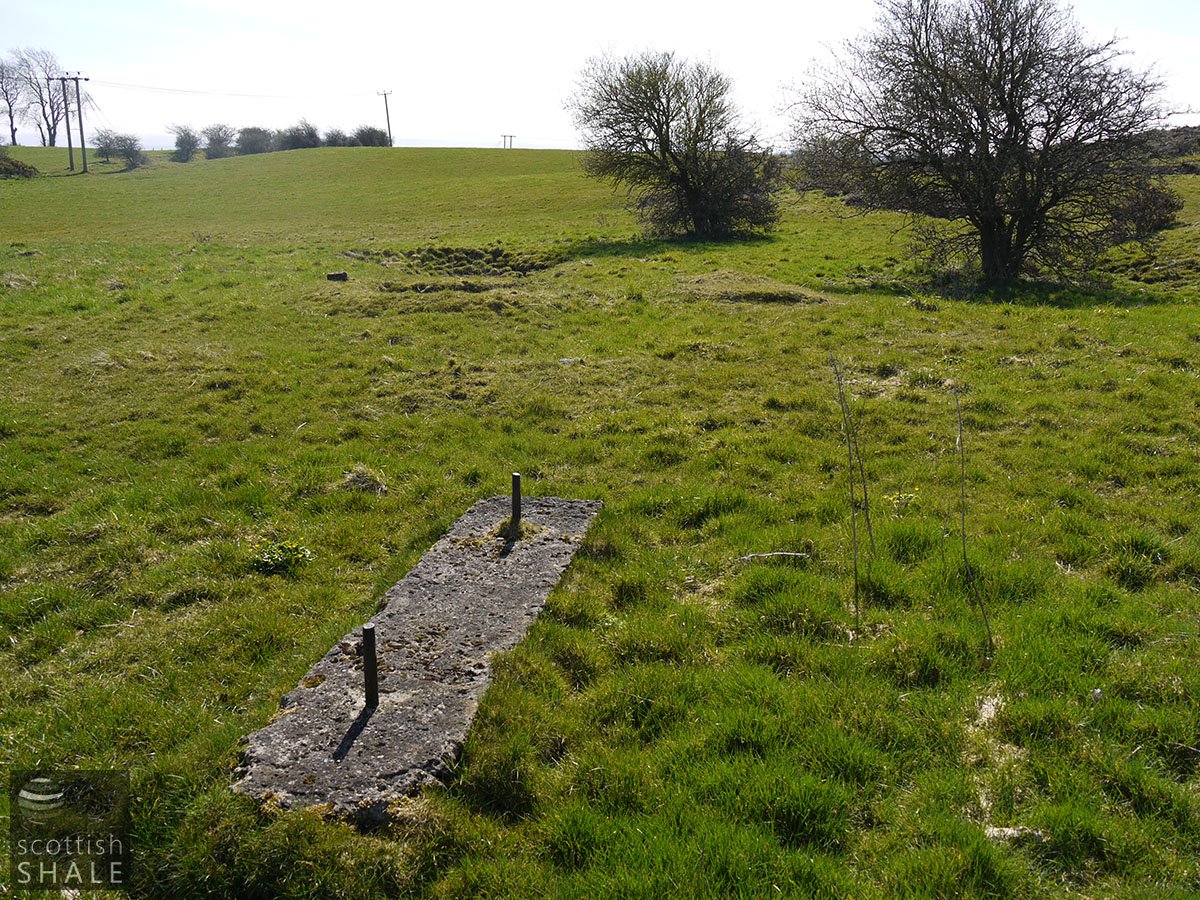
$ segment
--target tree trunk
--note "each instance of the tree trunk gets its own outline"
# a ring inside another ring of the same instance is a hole
[[[1022,261],[1016,257],[1007,229],[1000,223],[987,223],[979,228],[981,262],[984,278],[990,282],[1015,278],[1019,273]]]

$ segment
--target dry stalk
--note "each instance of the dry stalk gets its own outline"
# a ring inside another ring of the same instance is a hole
[[[861,615],[860,608],[860,584],[858,560],[857,514],[854,480],[855,463],[854,456],[854,442],[848,405],[845,397],[844,382],[841,370],[835,357],[831,353],[830,360],[834,372],[838,390],[838,400],[842,415],[843,427],[848,457],[848,473],[852,531],[854,587],[855,633],[860,630]]]

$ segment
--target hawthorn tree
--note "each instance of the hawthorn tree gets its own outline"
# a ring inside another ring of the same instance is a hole
[[[175,136],[175,150],[172,156],[173,161],[186,163],[191,161],[200,147],[202,140],[201,135],[188,125],[170,125],[166,130]]]
[[[706,240],[771,230],[779,220],[778,193],[782,185],[782,166],[778,158],[743,129],[729,95],[732,86],[725,76],[704,64],[677,59],[673,53],[646,52],[618,59],[606,57],[591,60],[583,72],[576,92],[567,104],[582,135],[586,154],[583,162],[585,173],[626,189],[640,217],[653,233],[665,234],[683,233]]]
[[[114,154],[125,162],[127,171],[149,164],[149,159],[143,151],[136,135],[128,134],[117,134],[113,136]]]
[[[1160,85],[1151,75],[1126,68],[1115,40],[1093,44],[1083,35],[1070,13],[1051,0],[880,0],[876,27],[847,45],[831,66],[819,71],[798,105],[797,130],[798,158],[816,184],[853,193],[865,207],[907,210],[934,226],[921,232],[929,248],[939,253],[976,255],[986,280],[1009,279],[1038,269],[1065,275],[1086,273],[1104,248],[1131,239],[1143,240],[1172,219],[1180,203],[1151,171],[1142,133],[1162,117],[1155,101]]]
[[[299,123],[277,132],[275,138],[275,148],[282,151],[290,150],[318,148],[322,145],[319,129],[303,118]]]
[[[387,147],[392,146],[387,131],[373,126],[363,125],[355,129],[351,136],[351,140],[360,146],[369,147]]]
[[[94,131],[92,135],[92,143],[98,155],[106,162],[110,161],[112,157],[118,153],[121,135],[111,129],[101,128]]]
[[[200,133],[204,137],[205,143],[204,151],[207,159],[218,159],[227,157],[232,154],[231,146],[238,134],[235,129],[225,123],[217,123],[202,129]]]
[[[247,155],[271,152],[274,148],[274,133],[266,128],[253,126],[240,129],[237,134],[236,145],[236,152],[240,155]]]

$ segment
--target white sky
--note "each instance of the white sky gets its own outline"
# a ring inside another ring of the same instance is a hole
[[[148,148],[172,146],[168,124],[285,127],[304,117],[324,131],[336,127],[348,131],[361,124],[385,125],[381,90],[388,90],[396,145],[500,146],[502,133],[514,134],[517,147],[573,147],[577,141],[564,102],[589,56],[649,49],[669,50],[713,64],[734,80],[736,97],[748,121],[779,146],[787,129],[787,86],[800,82],[813,57],[871,25],[874,0],[763,0],[743,6],[706,0],[621,0],[584,4],[538,0],[430,2],[334,2],[323,0],[1,0],[0,52],[27,46],[52,50],[66,69],[92,77],[89,88],[100,109],[85,124],[139,134]],[[1157,64],[1171,108],[1200,107],[1200,2],[1190,0],[1076,0],[1075,15],[1093,39],[1119,36],[1137,68]],[[166,93],[115,86],[134,85],[208,93]],[[37,132],[28,126],[20,132],[21,143],[36,143]],[[1173,119],[1173,124],[1200,124],[1200,115]]]

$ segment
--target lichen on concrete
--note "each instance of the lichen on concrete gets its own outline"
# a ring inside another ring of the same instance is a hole
[[[233,789],[276,805],[322,807],[367,825],[385,820],[390,805],[432,783],[446,783],[478,704],[491,679],[490,656],[515,646],[539,613],[601,507],[600,502],[549,498],[524,498],[520,539],[513,541],[502,526],[511,510],[509,497],[477,501],[386,596],[383,608],[375,616],[380,702],[374,710],[364,707],[360,630],[353,631],[336,644],[282,700],[279,712],[267,726],[249,735]]]

